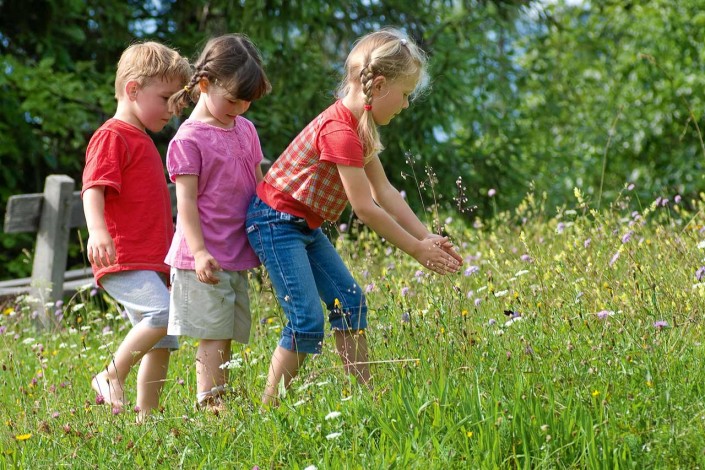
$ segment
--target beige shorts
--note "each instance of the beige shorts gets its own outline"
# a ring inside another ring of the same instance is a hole
[[[248,271],[220,271],[215,273],[221,281],[216,285],[206,284],[197,280],[195,271],[171,268],[171,286],[168,334],[215,340],[232,339],[241,343],[248,343],[251,326],[248,291]]]

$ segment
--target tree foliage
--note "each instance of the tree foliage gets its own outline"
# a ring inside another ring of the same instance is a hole
[[[400,0],[357,2],[261,0],[231,2],[223,0],[144,1],[78,0],[25,1],[9,0],[0,3],[0,183],[0,212],[11,194],[42,191],[44,177],[52,173],[67,173],[79,182],[86,143],[92,132],[114,111],[113,83],[115,63],[124,48],[137,39],[158,39],[193,59],[210,36],[236,31],[249,35],[262,52],[274,91],[247,112],[258,128],[265,155],[274,160],[302,127],[333,100],[345,56],[358,36],[385,25],[404,28],[430,54],[431,89],[381,132],[386,149],[381,157],[391,179],[420,207],[419,192],[425,202],[463,208],[478,206],[476,214],[485,215],[497,203],[500,208],[514,207],[530,189],[546,193],[549,203],[559,205],[578,186],[595,202],[612,200],[627,181],[635,181],[643,197],[675,193],[695,194],[703,188],[700,175],[705,155],[700,138],[703,73],[703,0],[604,1],[458,0]],[[31,249],[31,237],[0,235],[0,276],[27,274],[27,265],[17,261],[21,248]],[[176,128],[177,122],[154,138],[163,151]],[[493,202],[485,196],[491,187],[499,193]],[[453,201],[461,190],[467,201]]]

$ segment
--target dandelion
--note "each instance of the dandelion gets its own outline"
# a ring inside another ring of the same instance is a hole
[[[473,432],[471,431],[467,431],[466,433],[466,437],[468,438],[472,438],[473,434]]]
[[[600,394],[601,393],[597,390],[595,390],[592,392],[592,396],[595,397],[599,396]]]
[[[662,329],[668,327],[669,325],[666,321],[662,320],[658,320],[653,323],[653,325],[655,328]]]
[[[343,414],[340,412],[336,411],[332,411],[325,416],[325,420],[329,420],[337,418],[341,416]]]
[[[15,436],[15,439],[18,441],[24,441],[29,439],[32,435],[31,433],[27,433],[25,434],[20,434]]]

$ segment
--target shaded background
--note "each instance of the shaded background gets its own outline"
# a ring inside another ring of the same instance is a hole
[[[527,0],[445,1],[219,1],[0,0],[0,216],[11,194],[41,192],[47,174],[69,174],[79,185],[85,150],[90,135],[115,109],[113,82],[116,63],[123,49],[135,40],[156,39],[174,47],[192,60],[210,36],[231,32],[246,33],[260,48],[274,92],[253,105],[247,116],[258,128],[265,156],[274,160],[304,125],[332,102],[345,58],[355,38],[384,25],[403,28],[430,54],[431,89],[381,132],[386,149],[381,158],[393,183],[407,192],[414,208],[435,204],[470,220],[515,207],[532,191],[549,208],[574,203],[573,188],[579,187],[592,207],[609,205],[630,181],[644,205],[659,197],[683,196],[686,202],[704,190],[702,171],[705,149],[701,138],[705,48],[705,0],[597,1],[531,1]],[[0,235],[0,279],[29,276],[34,234]],[[178,120],[154,137],[162,153],[178,125]],[[82,264],[77,235],[71,247],[69,268]],[[493,199],[486,196],[490,189],[497,190]]]

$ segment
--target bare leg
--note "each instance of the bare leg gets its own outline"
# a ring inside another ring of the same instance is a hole
[[[139,368],[137,378],[137,396],[136,403],[140,410],[140,416],[143,417],[159,406],[159,398],[166,379],[170,356],[170,350],[165,348],[151,350],[143,356]]]
[[[222,387],[226,384],[228,374],[227,369],[219,368],[222,364],[230,360],[231,354],[231,340],[200,340],[196,357],[197,389],[200,398],[205,393],[209,392],[216,387]]]
[[[368,350],[366,336],[349,331],[334,330],[334,334],[338,353],[343,363],[346,372],[354,375],[360,383],[365,385],[371,389],[371,379],[368,362]]]
[[[278,388],[283,376],[284,382],[284,386],[288,389],[290,382],[297,374],[300,367],[304,362],[307,355],[304,353],[299,353],[288,350],[280,346],[277,346],[271,360],[266,386],[262,398],[263,405],[276,405],[278,396]]]
[[[116,407],[121,408],[125,402],[123,385],[131,368],[162,338],[166,335],[167,328],[153,328],[139,323],[132,328],[116,351],[113,358],[104,371],[96,375],[92,381],[92,387],[99,394],[103,396],[106,402]]]

